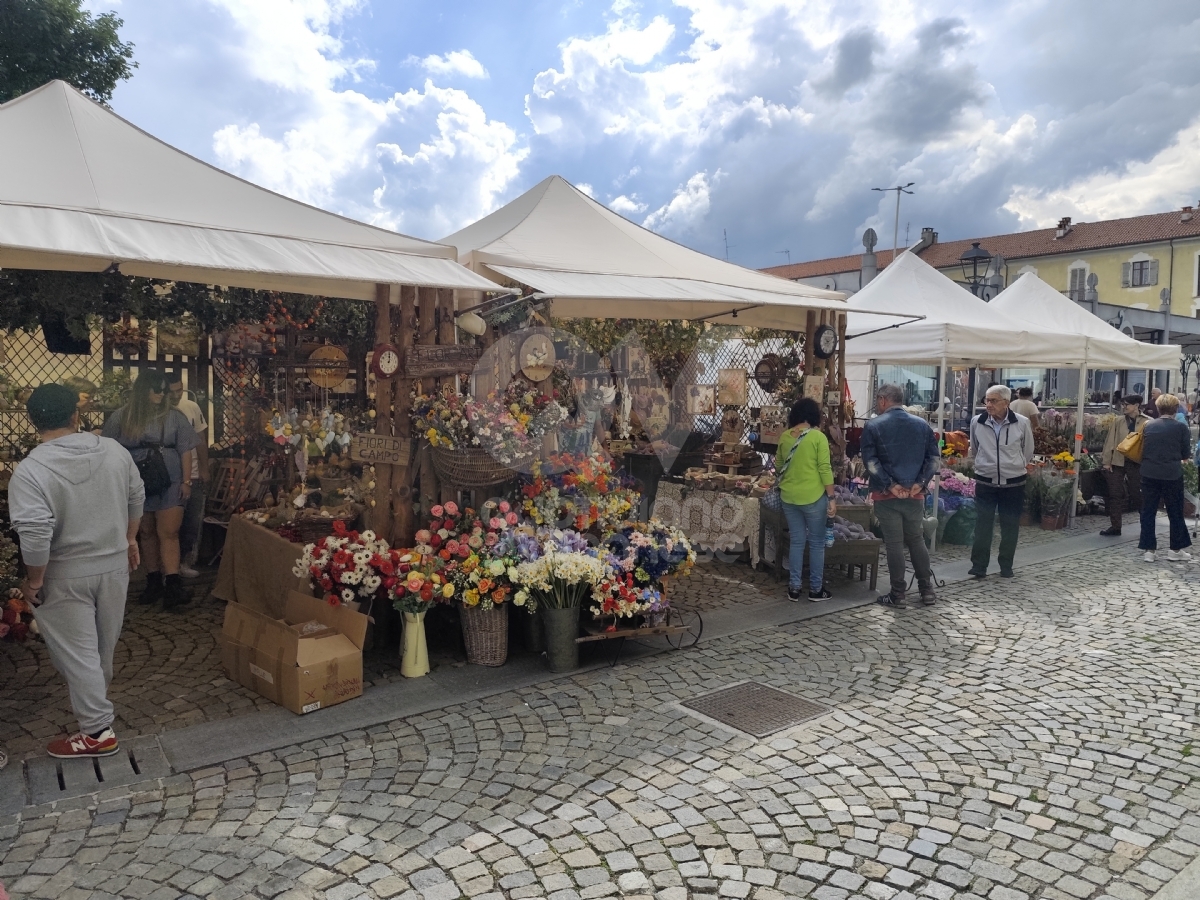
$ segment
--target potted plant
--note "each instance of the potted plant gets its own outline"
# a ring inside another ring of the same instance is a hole
[[[579,532],[558,530],[518,539],[518,551],[523,561],[517,564],[514,581],[521,586],[515,599],[536,608],[543,621],[548,664],[551,671],[558,672],[570,671],[578,667],[578,638],[580,609],[585,599],[591,597],[603,582],[612,575],[612,570]]]
[[[1070,503],[1072,502],[1075,488],[1072,477],[1052,473],[1045,478],[1041,494],[1041,526],[1043,530],[1054,530],[1061,529],[1065,523]]]

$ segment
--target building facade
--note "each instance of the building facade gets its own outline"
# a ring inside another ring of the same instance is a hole
[[[1185,356],[1200,354],[1200,211],[1187,206],[1178,211],[1090,223],[1074,223],[1064,217],[1055,228],[943,242],[932,228],[924,228],[919,242],[907,249],[966,288],[960,258],[976,242],[992,257],[977,294],[988,301],[1027,271],[1037,276],[1118,329],[1141,341],[1181,345]],[[764,272],[815,286],[855,293],[891,261],[891,250],[765,268]],[[1167,386],[1167,373],[1116,373],[1091,385],[1096,390],[1116,387],[1128,390],[1154,383]],[[1169,385],[1174,390],[1195,385],[1199,367],[1193,367],[1185,382],[1182,372],[1171,373]],[[1056,373],[1046,373],[1046,386],[1059,381]],[[1168,291],[1169,311],[1163,300],[1164,288]]]

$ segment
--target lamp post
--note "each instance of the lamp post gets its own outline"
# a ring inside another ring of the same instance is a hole
[[[916,183],[911,182],[905,185],[888,188],[872,188],[872,191],[885,192],[896,191],[896,207],[894,225],[893,254],[892,259],[893,263],[896,257],[898,242],[898,224],[901,193],[911,194],[915,193],[907,189],[914,186]]]
[[[971,248],[961,255],[960,262],[965,280],[972,293],[978,297],[992,260],[991,255],[980,246],[980,242],[973,242]]]

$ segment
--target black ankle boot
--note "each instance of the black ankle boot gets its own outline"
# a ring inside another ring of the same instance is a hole
[[[161,572],[148,572],[146,576],[146,585],[138,601],[140,605],[153,605],[163,598],[164,590],[163,577]]]
[[[180,575],[166,575],[163,599],[164,611],[186,604],[190,599],[190,595],[183,587]]]

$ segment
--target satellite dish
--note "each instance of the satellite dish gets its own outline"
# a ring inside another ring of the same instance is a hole
[[[862,237],[862,243],[867,253],[872,253],[877,243],[877,235],[873,228],[867,228]]]

